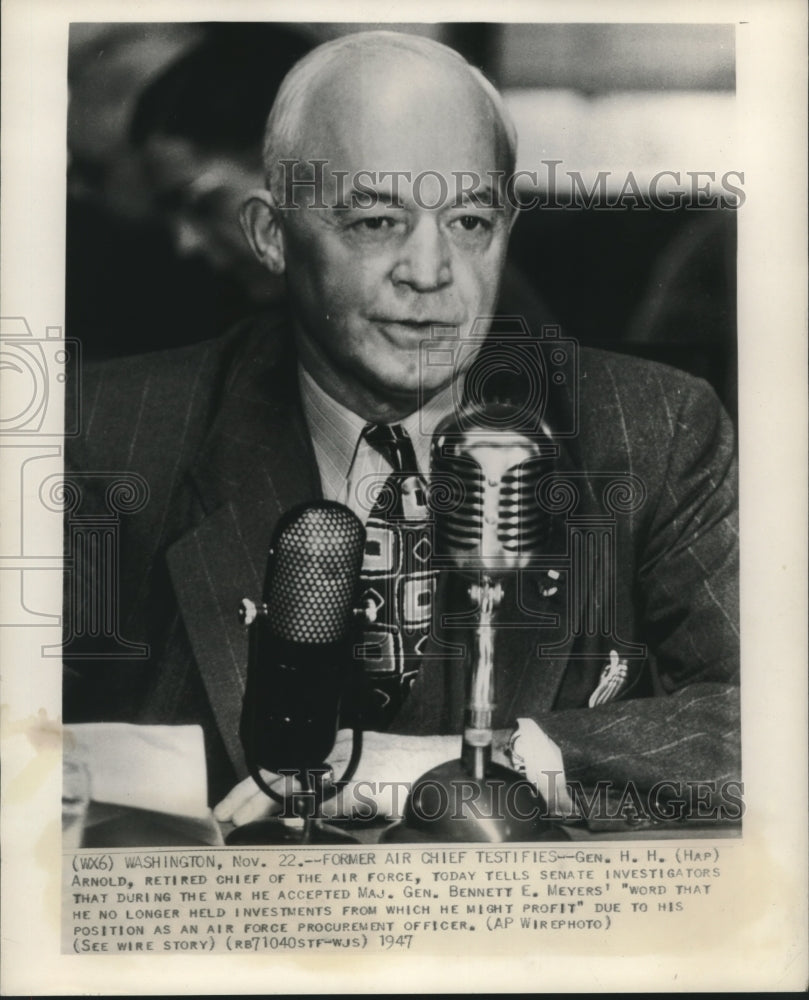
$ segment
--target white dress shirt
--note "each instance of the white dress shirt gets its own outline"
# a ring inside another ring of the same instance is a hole
[[[367,422],[326,393],[303,367],[299,365],[299,382],[304,412],[310,433],[319,470],[324,498],[345,504],[365,522],[370,511],[367,496],[361,484],[389,476],[392,468],[385,458],[361,436]],[[454,403],[460,399],[461,385],[456,381],[443,389],[428,401],[425,406],[399,421],[412,440],[419,471],[426,479],[430,466],[430,450],[433,433],[441,420],[452,411]]]

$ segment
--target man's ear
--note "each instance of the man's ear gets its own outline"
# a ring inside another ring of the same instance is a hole
[[[247,196],[241,207],[240,218],[243,231],[257,259],[274,275],[282,275],[285,270],[285,258],[284,243],[279,210],[271,193],[265,189],[253,189]]]

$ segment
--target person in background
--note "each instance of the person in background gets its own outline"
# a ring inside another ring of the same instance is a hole
[[[175,252],[171,238],[152,205],[150,193],[128,140],[129,123],[139,92],[185,52],[202,40],[200,25],[142,24],[95,25],[73,24],[70,31],[65,296],[66,334],[80,341],[84,358],[114,357],[211,336],[227,328],[243,310],[231,279],[213,272],[203,260],[181,259]]]
[[[130,143],[139,155],[155,209],[171,230],[178,255],[204,259],[213,269],[234,279],[244,296],[244,314],[281,296],[284,284],[259,264],[245,241],[239,222],[239,208],[248,191],[264,182],[261,146],[267,112],[287,71],[312,47],[310,41],[298,32],[279,25],[216,24],[202,43],[185,53],[148,84],[139,97],[129,129]]]
[[[234,245],[239,199],[260,176],[260,148],[264,117],[284,72],[312,45],[302,34],[282,26],[233,24],[119,25],[98,32],[77,24],[71,29],[66,278],[66,323],[68,335],[80,340],[86,358],[114,357],[212,338],[279,292],[279,283],[252,266],[242,238]],[[206,157],[220,156],[216,190],[209,185],[198,203],[188,206],[185,179],[204,174]],[[155,162],[144,158],[129,140],[133,116],[139,121],[138,130],[155,128]],[[240,175],[249,175],[248,187],[239,184]],[[236,214],[228,217],[226,201]]]

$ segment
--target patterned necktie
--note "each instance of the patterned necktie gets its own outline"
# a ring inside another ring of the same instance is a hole
[[[419,473],[412,441],[401,425],[367,425],[363,432],[364,439],[389,462],[394,471],[378,486],[374,505],[366,522],[367,539],[361,577],[361,608],[364,618],[361,636],[355,648],[355,657],[362,665],[366,680],[363,724],[366,729],[384,729],[389,726],[404,701],[420,668],[423,644],[430,631],[437,573],[429,568],[432,549],[432,528],[426,501],[426,483]]]

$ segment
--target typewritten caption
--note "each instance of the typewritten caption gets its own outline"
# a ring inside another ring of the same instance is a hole
[[[602,938],[641,924],[647,936],[655,925],[663,936],[694,918],[704,920],[727,905],[723,858],[732,847],[617,843],[604,849],[572,846],[353,848],[252,848],[221,850],[79,851],[63,855],[62,951],[76,954],[153,953],[225,953],[363,950],[440,951],[453,939],[462,950],[528,946],[537,939]]]

